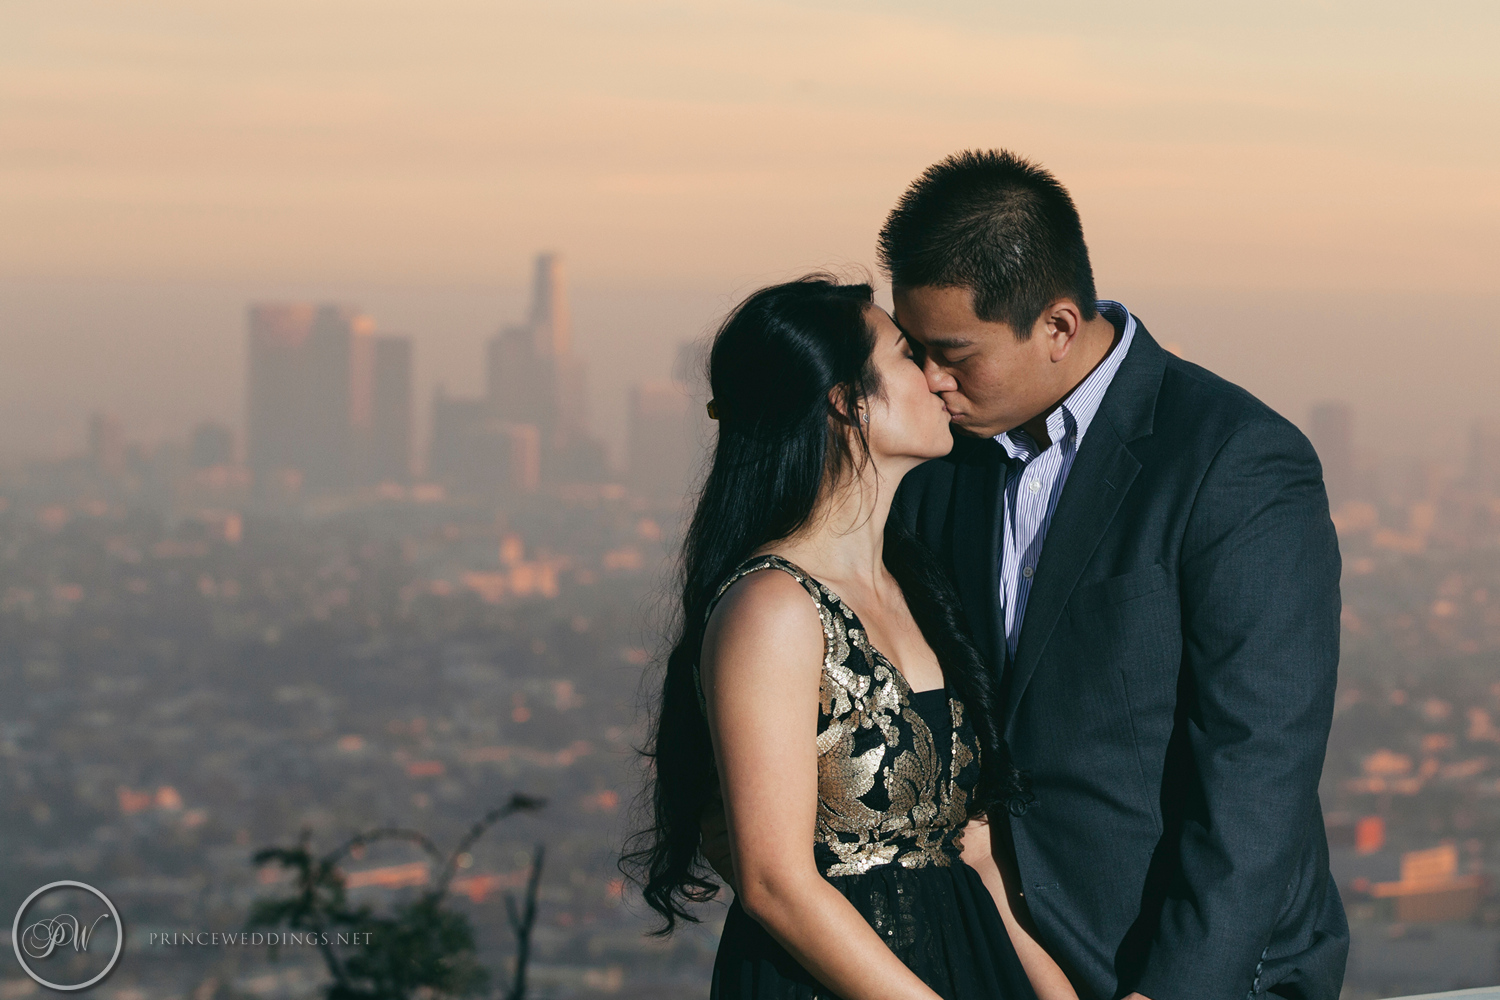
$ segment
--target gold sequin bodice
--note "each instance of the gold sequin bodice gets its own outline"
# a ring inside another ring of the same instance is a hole
[[[871,645],[857,616],[833,591],[782,557],[768,554],[745,561],[720,587],[713,603],[738,579],[766,568],[784,571],[802,583],[819,609],[825,641],[817,738],[819,782],[814,854],[821,872],[828,877],[858,875],[892,863],[909,869],[953,864],[959,854],[953,840],[966,822],[968,801],[979,776],[979,745],[960,701],[931,692],[914,693],[893,664]]]

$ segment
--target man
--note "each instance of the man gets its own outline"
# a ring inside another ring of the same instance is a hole
[[[930,387],[944,398],[959,437],[953,452],[910,473],[897,496],[898,515],[949,567],[977,640],[1001,676],[1004,737],[1028,787],[1011,799],[1008,820],[1022,891],[1039,939],[1086,998],[1144,997],[1153,1000],[1239,1000],[1264,996],[1336,1000],[1348,949],[1348,928],[1330,870],[1317,790],[1331,720],[1338,652],[1340,559],[1317,457],[1301,432],[1247,392],[1166,352],[1122,305],[1098,301],[1079,217],[1066,191],[1049,173],[1010,153],[960,153],[930,168],[905,194],[880,233],[880,258],[892,281],[896,321],[921,352]]]

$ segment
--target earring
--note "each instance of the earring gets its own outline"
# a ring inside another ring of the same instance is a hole
[[[869,422],[869,416],[867,412],[861,412],[861,421],[866,424],[870,423]]]

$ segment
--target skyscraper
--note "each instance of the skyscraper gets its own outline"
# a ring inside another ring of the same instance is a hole
[[[571,327],[562,259],[554,253],[541,253],[536,256],[529,326],[532,332],[534,350],[538,356],[564,357],[571,353]]]
[[[1356,473],[1353,440],[1353,415],[1348,403],[1329,401],[1314,405],[1311,410],[1308,435],[1320,459],[1331,506],[1336,509],[1345,502],[1354,498]]]
[[[533,328],[525,324],[506,326],[487,344],[487,401],[493,414],[505,420],[535,424],[549,438],[556,425],[555,398],[555,356],[536,351],[536,340]]]
[[[432,441],[428,462],[428,475],[460,490],[493,497],[535,492],[539,488],[541,475],[541,441],[536,425],[508,422],[495,414],[485,398],[471,399],[449,397],[440,388],[434,398]]]
[[[562,259],[556,254],[544,253],[536,257],[529,314],[526,323],[504,327],[488,344],[487,394],[495,413],[508,421],[536,424],[547,445],[566,446],[566,437],[584,430],[584,366],[571,352],[571,327]]]
[[[371,318],[346,306],[288,303],[253,305],[249,311],[247,413],[247,458],[258,482],[264,483],[281,470],[296,469],[306,487],[314,489],[343,488],[367,482],[402,464],[395,453],[404,447],[409,455],[410,393],[410,343],[395,337],[383,346],[377,342]]]
[[[404,482],[410,479],[412,468],[413,374],[413,355],[411,338],[381,335],[375,339],[372,385],[372,410],[369,436],[370,452],[368,471],[370,480]]]
[[[629,401],[628,424],[628,460],[627,481],[634,494],[661,502],[677,502],[684,496],[697,471],[702,455],[696,424],[691,418],[694,403],[683,384],[676,381],[659,381],[632,386]]]
[[[308,414],[304,412],[309,380],[303,357],[316,308],[309,303],[254,304],[249,308],[246,406],[247,462],[259,483],[279,469],[299,469],[306,462],[301,451],[300,429]]]
[[[563,263],[558,254],[544,253],[536,256],[530,307],[525,323],[506,326],[488,343],[486,398],[492,415],[507,423],[536,426],[541,444],[543,477],[550,479],[598,479],[605,473],[602,447],[587,434],[588,409],[585,362],[572,352],[570,316]]]
[[[216,422],[206,421],[198,424],[192,429],[189,446],[189,463],[193,468],[198,469],[234,463],[234,431],[229,427]]]
[[[698,483],[714,436],[704,406],[705,343],[682,342],[675,355],[670,379],[639,384],[631,388],[628,411],[627,482],[634,494],[662,503],[679,503]]]
[[[1467,468],[1467,478],[1472,486],[1491,495],[1500,495],[1500,421],[1480,419],[1471,424]]]
[[[88,431],[89,454],[96,471],[107,476],[117,476],[124,471],[126,464],[126,448],[123,426],[119,418],[112,414],[96,411],[90,415]]]

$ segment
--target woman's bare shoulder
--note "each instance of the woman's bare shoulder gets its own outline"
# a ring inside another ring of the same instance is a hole
[[[718,602],[709,618],[704,641],[705,654],[716,660],[743,650],[763,656],[820,662],[822,655],[822,624],[818,604],[806,587],[789,573],[773,569],[767,569],[748,574],[731,585]]]

